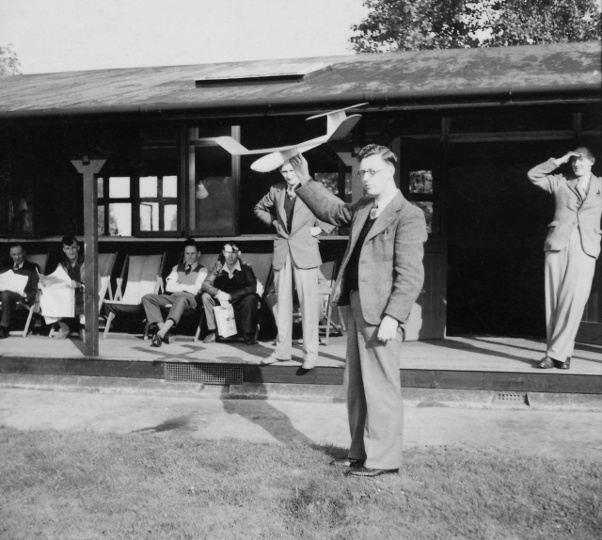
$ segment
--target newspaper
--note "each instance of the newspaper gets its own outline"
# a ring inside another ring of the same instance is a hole
[[[41,292],[40,297],[40,303],[41,313],[45,320],[46,324],[52,324],[63,318],[72,318],[75,314],[75,296],[71,278],[60,264],[53,273],[47,276],[40,275],[39,287]]]
[[[11,291],[19,294],[25,298],[25,288],[27,285],[28,280],[28,276],[17,274],[11,269],[7,271],[0,274],[0,291]]]

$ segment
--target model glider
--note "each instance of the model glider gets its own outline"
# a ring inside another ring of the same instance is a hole
[[[295,155],[303,153],[329,141],[344,138],[353,128],[362,116],[358,114],[347,116],[345,111],[366,105],[368,103],[362,103],[348,107],[312,116],[306,119],[311,120],[327,116],[327,134],[293,145],[259,149],[248,149],[231,137],[225,136],[203,139],[208,142],[214,142],[233,155],[243,155],[266,154],[251,165],[251,169],[258,172],[268,172],[278,168]]]

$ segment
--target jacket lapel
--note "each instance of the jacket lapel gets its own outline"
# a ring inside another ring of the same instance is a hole
[[[393,200],[392,200],[378,217],[366,237],[366,242],[373,238],[389,227],[397,218],[397,214],[401,208],[402,202],[402,197],[400,193],[398,193]]]
[[[372,206],[371,201],[369,204],[365,204],[358,208],[357,212],[355,216],[353,225],[351,229],[351,236],[350,241],[349,248],[348,252],[351,253],[356,245],[359,235],[365,223],[369,216]]]
[[[277,192],[277,207],[278,213],[283,223],[286,224],[286,213],[284,207],[284,205],[285,189],[284,189],[280,187],[279,188]]]

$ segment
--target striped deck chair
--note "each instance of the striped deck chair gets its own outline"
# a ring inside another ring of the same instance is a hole
[[[124,272],[127,267],[127,279],[125,283],[125,290],[123,290],[124,277],[118,278],[114,300],[105,300],[104,305],[110,310],[102,339],[106,339],[113,320],[118,314],[143,315],[142,297],[147,294],[159,294],[163,288],[162,273],[166,258],[166,253],[159,255],[127,256],[124,265]]]
[[[24,301],[17,301],[17,309],[22,309],[27,311],[27,316],[24,328],[22,331],[18,331],[17,334],[21,334],[22,338],[28,335],[30,326],[34,315],[39,314],[40,310],[39,301],[39,294],[37,294],[34,304],[30,306]],[[48,254],[36,254],[32,255],[26,254],[25,259],[30,262],[37,264],[41,275],[45,272],[48,259]]]

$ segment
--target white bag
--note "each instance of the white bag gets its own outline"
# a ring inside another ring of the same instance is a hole
[[[237,334],[237,330],[233,307],[230,303],[226,305],[214,306],[214,311],[218,333],[223,338],[229,337]]]

